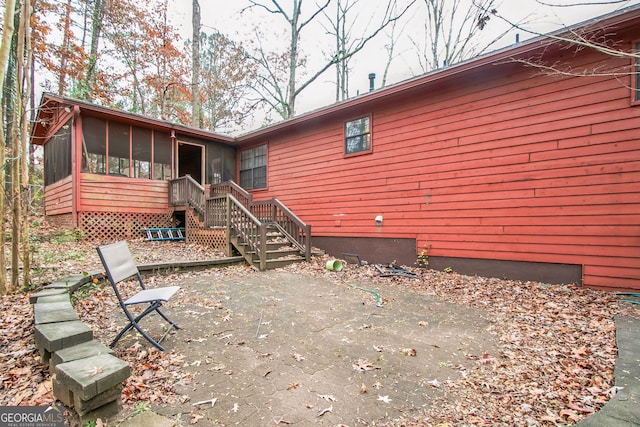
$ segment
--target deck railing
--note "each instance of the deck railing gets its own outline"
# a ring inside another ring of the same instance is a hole
[[[240,238],[249,245],[250,249],[258,254],[261,264],[266,262],[265,254],[266,242],[266,226],[274,226],[294,245],[302,252],[308,262],[311,257],[311,226],[306,224],[277,199],[261,201],[253,201],[253,195],[232,181],[210,186],[210,197],[204,200],[204,189],[188,175],[170,181],[169,190],[169,203],[173,206],[190,203],[198,210],[204,214],[205,227],[227,227],[227,233],[234,232]]]
[[[210,190],[210,197],[213,198],[219,196],[225,196],[229,193],[244,206],[248,208],[252,205],[253,196],[243,188],[236,183],[232,180],[230,180],[220,184],[211,185]]]
[[[205,227],[209,228],[222,227],[226,227],[227,225],[226,215],[227,211],[226,204],[227,206],[227,198],[226,194],[209,198],[206,200],[205,219]]]
[[[287,238],[294,245],[304,254],[306,260],[309,261],[311,257],[311,226],[306,224],[277,199],[261,201],[254,201],[251,207],[251,213],[261,221],[275,225]]]
[[[262,271],[266,269],[266,224],[262,222],[257,218],[231,194],[226,195],[227,203],[227,237],[230,242],[230,236],[232,229],[238,239],[245,243],[248,247],[250,251],[254,252],[259,258],[259,269]]]
[[[169,206],[176,206],[185,205],[193,207],[198,213],[205,214],[205,191],[203,187],[189,175],[185,175],[185,176],[170,180],[169,183]]]

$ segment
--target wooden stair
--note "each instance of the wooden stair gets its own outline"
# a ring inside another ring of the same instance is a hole
[[[247,262],[261,270],[277,268],[304,261],[309,261],[311,257],[311,226],[306,224],[277,199],[254,201],[252,195],[232,181],[210,186],[210,196],[205,198],[205,189],[188,175],[169,181],[169,206],[185,211],[186,231],[186,240],[210,245],[217,238],[224,238],[225,252],[229,257],[235,251],[239,252]],[[226,230],[223,235],[220,230]]]
[[[276,227],[268,226],[266,249],[266,269],[270,269],[281,268],[292,264],[306,261],[304,254],[290,243],[286,238]],[[258,269],[260,269],[260,263],[259,254],[249,248],[249,245],[232,232],[230,235],[230,242],[233,246],[248,263]]]

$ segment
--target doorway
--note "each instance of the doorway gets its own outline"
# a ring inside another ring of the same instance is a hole
[[[202,145],[180,141],[178,141],[177,160],[177,176],[179,177],[189,175],[202,186],[204,186],[204,169],[205,147]]]

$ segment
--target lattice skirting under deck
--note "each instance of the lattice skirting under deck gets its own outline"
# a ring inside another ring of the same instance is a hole
[[[172,227],[172,214],[170,210],[165,213],[158,214],[144,213],[112,212],[81,212],[78,216],[78,228],[84,232],[86,239],[106,241],[113,241],[125,239],[139,238],[143,237],[142,228],[149,228]]]
[[[204,221],[196,214],[194,214],[193,209],[187,209],[186,214],[186,241],[189,243],[195,243],[204,246],[213,248],[222,251],[226,251],[227,247],[226,229],[204,229]]]

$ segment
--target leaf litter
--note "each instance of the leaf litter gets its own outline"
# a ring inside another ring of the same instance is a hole
[[[458,367],[461,376],[442,382],[429,382],[431,386],[446,389],[449,398],[436,401],[420,416],[413,414],[391,425],[415,426],[425,424],[444,425],[545,425],[572,424],[597,411],[614,395],[613,372],[616,356],[614,317],[619,314],[638,314],[638,310],[618,302],[613,294],[586,289],[573,285],[550,285],[534,282],[504,280],[417,269],[420,281],[399,277],[381,278],[372,266],[352,268],[345,264],[345,272],[351,279],[379,289],[389,286],[399,286],[462,305],[481,308],[491,315],[491,332],[500,340],[499,354],[466,355],[477,363],[471,368]],[[2,324],[0,336],[0,405],[47,405],[54,402],[47,365],[42,364],[33,341],[33,312],[25,294],[1,296]],[[140,402],[177,406],[188,401],[190,397],[176,393],[176,385],[189,385],[193,378],[185,369],[185,356],[173,351],[162,353],[152,348],[144,350],[136,343],[129,347],[116,347],[116,355],[131,364],[132,372],[123,389],[123,407],[130,411]],[[83,253],[82,260],[61,260],[54,265],[47,265],[36,256],[35,263],[41,267],[34,280],[41,285],[83,271],[101,269],[94,243],[74,243],[60,244],[42,242],[39,252]],[[82,320],[91,324],[97,338],[105,343],[117,332],[119,324],[113,324],[108,313],[118,309],[109,288],[96,286],[75,303]],[[130,246],[138,264],[183,260],[188,253],[190,260],[209,259],[222,256],[202,247],[181,243],[132,240]],[[340,278],[324,269],[327,257],[317,257],[307,264],[298,264],[284,268],[302,275],[320,276],[339,283]],[[188,272],[154,278],[154,286],[190,280],[202,272]],[[219,295],[206,301],[198,300],[198,306],[213,310],[224,309],[224,296]],[[373,363],[361,358],[353,368],[362,372],[374,369]],[[233,275],[255,274],[252,268],[233,269]],[[206,275],[226,274],[225,269],[207,270]],[[194,411],[190,423],[197,423],[202,416]],[[428,326],[428,321],[420,321],[418,326]],[[196,297],[186,294],[185,301]],[[379,396],[384,403],[389,396]],[[221,312],[222,319],[230,313]],[[367,393],[364,384],[360,392]]]

